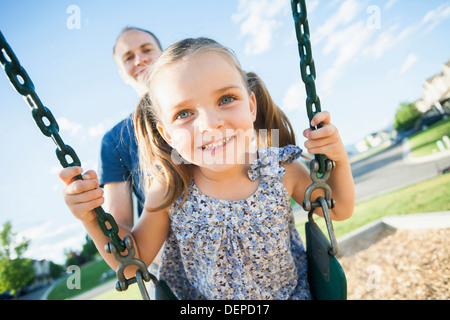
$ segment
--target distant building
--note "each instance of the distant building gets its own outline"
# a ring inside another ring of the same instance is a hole
[[[441,114],[450,113],[450,60],[444,64],[441,72],[437,74],[426,80],[422,88],[423,92],[422,98],[416,101],[415,104],[417,108],[420,112],[424,113],[428,111],[433,111],[441,113]]]
[[[355,146],[356,150],[360,153],[367,151],[370,149],[378,147],[388,142],[390,143],[392,134],[392,132],[388,129],[384,130],[382,130],[378,132],[373,133],[367,136],[362,140],[356,143]]]
[[[422,87],[423,94],[422,98],[414,102],[418,111],[419,111],[428,115],[450,114],[450,59],[442,66],[442,71],[426,80]],[[363,139],[354,144],[355,149],[360,153],[362,153],[376,147],[389,144],[391,139],[395,136],[393,126],[367,136]]]
[[[32,260],[32,265],[35,271],[35,277],[32,284],[31,283],[31,287],[37,287],[42,285],[46,285],[50,284],[52,280],[50,274],[50,262],[47,260]]]

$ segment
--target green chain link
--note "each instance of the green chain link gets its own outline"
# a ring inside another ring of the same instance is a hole
[[[307,114],[309,119],[309,124],[312,130],[322,127],[322,123],[315,127],[310,125],[311,121],[315,114],[321,111],[321,105],[320,100],[316,92],[315,80],[316,74],[315,64],[312,55],[309,27],[307,16],[307,12],[305,0],[291,0],[291,4],[295,27],[296,35],[298,43],[298,48],[300,56],[300,68],[302,81],[304,82],[307,94],[306,103]],[[325,155],[320,154],[315,156],[316,159],[319,163],[319,169],[318,173],[323,174],[325,171]]]
[[[314,61],[312,57],[312,52],[306,6],[305,0],[291,0],[291,4],[298,44],[298,48],[300,56],[300,67],[302,80],[305,85],[307,95],[306,102],[306,106],[308,117],[310,122],[316,113],[321,112],[321,106],[319,97],[317,96],[315,84],[316,73]],[[335,202],[331,197],[331,189],[327,183],[328,179],[336,164],[330,159],[326,159],[325,155],[319,154],[310,163],[310,176],[312,183],[306,190],[302,206],[305,211],[308,211],[309,221],[316,208],[322,208],[324,214],[331,243],[330,254],[336,255],[338,251],[337,243],[329,214],[325,214],[335,206]],[[314,201],[312,201],[312,194],[316,189],[320,189],[324,192],[325,198],[319,197]],[[309,126],[314,130],[320,128],[323,124],[319,124],[317,127]]]

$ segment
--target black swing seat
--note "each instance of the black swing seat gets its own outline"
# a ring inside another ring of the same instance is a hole
[[[324,216],[331,242],[327,238],[312,218],[313,210],[308,213],[308,221],[305,225],[306,240],[308,264],[308,280],[313,298],[317,300],[347,300],[347,283],[345,274],[342,267],[339,262],[335,257],[338,253],[337,244],[328,211],[324,209]],[[319,197],[319,201],[325,201],[323,198]]]

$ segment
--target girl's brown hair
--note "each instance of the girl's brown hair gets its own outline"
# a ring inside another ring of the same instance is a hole
[[[165,201],[161,206],[154,208],[146,208],[155,211],[170,207],[183,193],[181,204],[186,200],[189,183],[192,177],[190,171],[190,165],[183,161],[179,161],[179,155],[166,142],[157,130],[159,107],[157,101],[152,98],[151,84],[155,75],[165,66],[198,53],[212,52],[219,53],[234,64],[237,70],[241,74],[243,81],[246,85],[249,93],[253,92],[256,98],[257,106],[257,115],[254,125],[256,134],[255,136],[258,148],[274,146],[280,147],[295,143],[295,137],[293,129],[288,119],[281,109],[274,103],[266,87],[262,81],[255,73],[243,71],[235,55],[232,51],[213,40],[206,38],[190,38],[177,42],[166,49],[158,59],[154,62],[147,75],[147,80],[150,85],[150,91],[142,97],[136,109],[134,120],[139,152],[139,158],[145,191],[150,186],[152,179],[158,179],[167,185]]]

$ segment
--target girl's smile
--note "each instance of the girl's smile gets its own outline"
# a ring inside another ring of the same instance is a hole
[[[234,139],[234,136],[229,136],[231,137],[226,137],[224,138],[220,141],[213,141],[205,144],[201,147],[203,151],[211,151],[212,153],[219,152],[223,151],[231,140]]]

